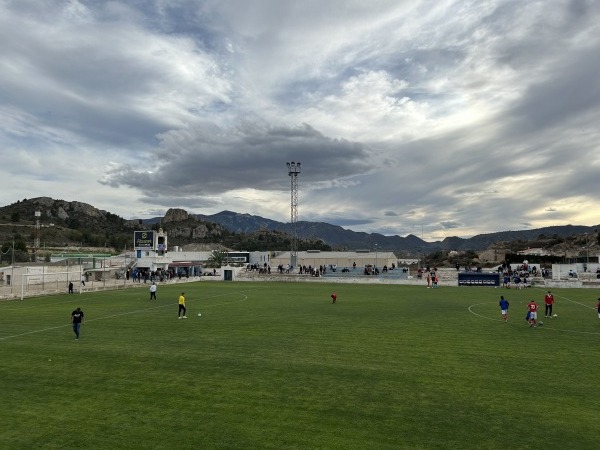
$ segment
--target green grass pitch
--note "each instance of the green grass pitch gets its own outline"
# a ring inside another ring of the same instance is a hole
[[[345,449],[596,449],[600,447],[600,321],[595,310],[596,290],[555,290],[557,319],[543,319],[543,289],[514,290],[474,288],[309,283],[202,282],[159,286],[157,302],[149,302],[147,288],[57,296],[0,302],[0,449]],[[532,297],[542,306],[542,326],[532,330],[525,322],[525,304]],[[79,305],[87,316],[80,341],[74,340],[69,313]],[[177,320],[177,296],[182,289],[186,292],[188,320]],[[511,302],[509,323],[501,322],[498,301],[502,293]],[[330,293],[338,292],[337,304],[331,304]]]

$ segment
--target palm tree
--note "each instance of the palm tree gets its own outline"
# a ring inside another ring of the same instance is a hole
[[[209,265],[213,267],[221,267],[225,261],[227,257],[228,253],[223,251],[217,250],[213,250],[208,260]]]

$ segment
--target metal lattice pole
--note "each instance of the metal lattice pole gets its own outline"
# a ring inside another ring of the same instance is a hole
[[[37,254],[38,250],[40,247],[40,235],[41,227],[40,222],[41,212],[39,211],[35,211],[35,222],[34,243],[34,262],[37,261]]]
[[[301,171],[301,162],[287,162],[288,174],[291,179],[291,217],[292,233],[290,257],[290,266],[295,267],[297,263],[297,244],[298,236],[297,231],[298,209],[298,176]]]

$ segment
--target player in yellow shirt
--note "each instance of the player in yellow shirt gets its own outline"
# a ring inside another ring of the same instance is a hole
[[[184,294],[186,293],[182,292],[178,300],[179,311],[178,312],[178,319],[187,319],[186,315],[185,298]]]

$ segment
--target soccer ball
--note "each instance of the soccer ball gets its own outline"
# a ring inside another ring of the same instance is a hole
[[[198,313],[198,317],[199,317],[203,314],[200,313]]]
[[[557,315],[558,314],[553,314],[553,318],[554,316],[556,319]]]

